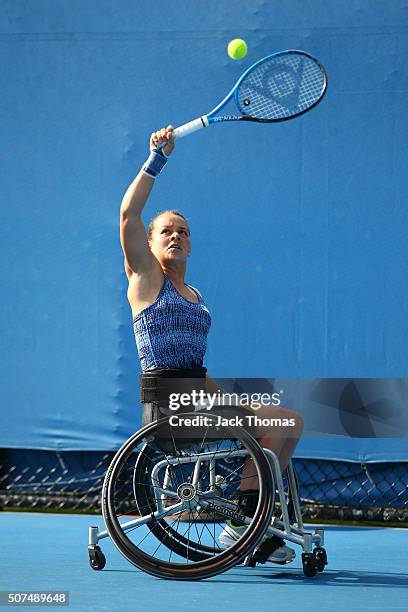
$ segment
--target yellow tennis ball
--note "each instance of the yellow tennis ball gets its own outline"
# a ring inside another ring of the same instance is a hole
[[[228,47],[228,54],[232,59],[237,60],[241,59],[246,56],[247,52],[247,45],[245,41],[241,39],[234,39],[229,42]]]

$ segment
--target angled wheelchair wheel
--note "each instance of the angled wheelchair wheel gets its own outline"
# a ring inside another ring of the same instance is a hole
[[[214,554],[222,550],[215,542],[213,546],[208,546],[198,538],[185,537],[181,532],[174,528],[165,519],[148,522],[147,526],[157,539],[161,541],[165,547],[180,555],[195,561],[206,559],[209,555],[201,553],[209,553]],[[135,466],[133,478],[133,489],[134,495],[140,515],[150,514],[157,511],[157,505],[155,501],[154,489],[149,482],[149,475],[154,464],[154,460],[158,458],[156,450],[152,449],[149,445],[145,445],[139,455]],[[204,515],[201,509],[194,514],[195,521],[199,520]],[[190,448],[190,452],[194,452],[193,443]],[[178,522],[183,518],[180,512]],[[174,469],[171,477],[174,479]],[[196,453],[200,450],[196,448]],[[168,498],[167,503],[171,502]]]
[[[167,417],[145,427],[130,438],[115,455],[105,478],[102,503],[106,527],[115,545],[129,561],[144,571],[161,578],[187,580],[207,578],[222,572],[242,561],[258,544],[270,523],[274,501],[273,496],[274,486],[272,473],[268,460],[256,440],[241,427],[217,427],[217,415],[209,414],[205,426],[194,428],[194,439],[187,440],[176,426],[171,425],[171,419]],[[257,508],[253,519],[243,516],[237,504],[243,461],[250,461],[261,485]],[[231,519],[239,528],[220,545],[219,536],[225,532],[226,522]],[[197,522],[197,518],[205,514],[205,521]],[[194,413],[184,418],[198,416]],[[185,515],[193,517],[186,521]]]

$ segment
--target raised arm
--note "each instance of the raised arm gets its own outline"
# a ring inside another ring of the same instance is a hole
[[[141,218],[141,214],[154,184],[156,174],[166,162],[166,158],[170,155],[174,147],[173,132],[173,127],[169,126],[151,134],[150,142],[150,156],[136,177],[127,189],[122,201],[120,211],[120,239],[125,258],[126,270],[129,277],[132,273],[142,274],[151,270],[154,263],[154,258],[149,248],[146,230]],[[157,152],[157,146],[166,143],[161,152]]]

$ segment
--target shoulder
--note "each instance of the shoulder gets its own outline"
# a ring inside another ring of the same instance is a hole
[[[195,287],[189,284],[187,284],[188,287],[196,293],[200,300],[204,299],[203,298],[202,295],[199,290]]]

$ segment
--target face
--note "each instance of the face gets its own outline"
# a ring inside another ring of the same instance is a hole
[[[155,220],[149,244],[151,250],[156,257],[161,262],[169,262],[181,263],[185,262],[190,253],[191,248],[188,225],[186,221],[181,217],[172,213],[165,213]]]

